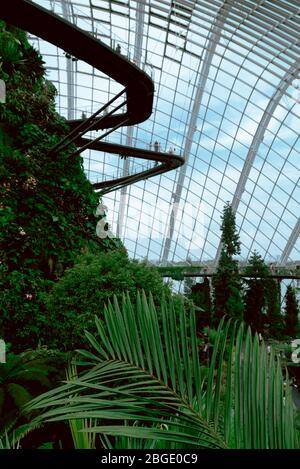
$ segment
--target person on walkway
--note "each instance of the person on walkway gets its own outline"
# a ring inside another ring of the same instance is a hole
[[[154,144],[154,151],[156,152],[160,152],[160,143],[156,140]]]

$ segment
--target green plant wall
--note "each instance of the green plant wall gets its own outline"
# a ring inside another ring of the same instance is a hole
[[[0,21],[0,79],[4,80],[6,85],[6,102],[0,105],[0,289],[5,293],[0,300],[0,336],[5,334],[5,339],[20,344],[20,337],[29,337],[33,330],[26,330],[28,323],[34,323],[40,307],[37,284],[42,284],[46,281],[55,281],[73,261],[74,257],[91,246],[96,250],[104,251],[123,247],[118,240],[101,239],[96,236],[96,226],[98,218],[95,214],[99,199],[84,173],[81,155],[69,157],[75,146],[70,145],[66,150],[56,153],[49,150],[69,132],[67,122],[55,110],[56,89],[52,83],[46,79],[43,60],[29,43],[25,33]],[[13,324],[14,330],[9,332]]]

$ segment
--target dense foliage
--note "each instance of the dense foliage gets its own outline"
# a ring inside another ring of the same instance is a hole
[[[0,336],[12,345],[14,352],[24,351],[29,348],[34,348],[38,345],[42,331],[49,326],[43,313],[43,300],[40,296],[52,286],[52,282],[44,278],[39,271],[32,269],[22,269],[9,271],[6,265],[0,265],[0,287],[1,291],[0,302],[0,309],[1,313],[0,318]]]
[[[170,294],[170,287],[164,283],[156,269],[142,262],[130,261],[124,251],[93,254],[89,253],[79,256],[73,268],[67,269],[61,279],[55,283],[53,289],[45,298],[46,308],[45,319],[49,327],[41,331],[41,335],[46,343],[68,349],[83,346],[84,328],[94,325],[94,314],[103,317],[104,304],[115,295],[119,300],[126,290],[134,300],[139,289],[143,289],[147,292],[152,292],[155,304],[159,304],[164,294]]]
[[[95,229],[97,221],[95,214],[98,199],[84,173],[80,155],[69,158],[71,148],[61,152],[50,152],[53,145],[60,141],[68,131],[67,123],[55,111],[55,97],[56,91],[53,85],[44,78],[44,69],[41,57],[29,44],[24,34],[17,29],[8,27],[1,21],[0,26],[0,54],[3,58],[0,75],[6,82],[6,103],[0,105],[1,196],[1,261],[8,265],[10,270],[22,268],[34,268],[42,271],[46,277],[53,278],[65,268],[90,238],[102,244],[115,243],[109,239],[101,240],[96,237]]]
[[[0,370],[0,438],[5,431],[9,431],[19,419],[22,407],[34,397],[56,385],[61,378],[57,369],[58,360],[62,366],[67,363],[61,353],[40,349],[35,351],[30,351],[17,355],[8,352],[6,359],[6,363],[1,363]]]
[[[95,336],[87,332],[87,337],[93,348],[93,353],[82,351],[78,361],[86,368],[79,375],[72,373],[67,383],[57,389],[38,397],[26,406],[27,412],[40,411],[24,432],[49,420],[69,420],[73,425],[73,432],[85,428],[90,438],[83,440],[78,432],[77,447],[79,442],[92,446],[96,440],[90,436],[97,434],[98,443],[110,441],[105,438],[98,439],[106,435],[116,436],[116,446],[112,438],[112,447],[119,447],[117,438],[132,437],[124,440],[127,448],[144,440],[152,440],[153,448],[297,448],[299,444],[290,387],[284,383],[280,362],[271,349],[268,353],[267,346],[243,327],[221,322],[217,332],[208,374],[202,376],[193,308],[187,317],[183,305],[177,315],[171,298],[161,303],[161,319],[150,296],[149,301],[144,294],[137,296],[136,307],[127,296],[119,306],[117,299],[104,310],[104,321],[96,318],[97,332]]]
[[[55,112],[55,88],[45,77],[44,65],[40,56],[29,44],[24,33],[0,21],[0,79],[6,82],[6,104],[0,104],[0,335],[10,343],[14,353],[7,353],[7,364],[0,364],[0,439],[18,423],[25,424],[20,435],[50,419],[69,420],[75,447],[95,447],[95,434],[101,434],[98,445],[117,448],[134,446],[175,447],[293,448],[298,446],[290,388],[279,361],[259,337],[233,321],[223,324],[223,315],[245,321],[265,338],[297,335],[299,310],[294,290],[289,286],[286,295],[285,317],[281,316],[279,283],[268,277],[269,270],[258,253],[254,253],[246,270],[249,275],[260,275],[259,279],[249,278],[243,289],[236,258],[240,249],[234,214],[228,203],[224,209],[222,220],[222,248],[219,264],[212,280],[212,293],[208,277],[202,284],[185,281],[185,293],[192,301],[183,302],[180,295],[171,295],[169,285],[164,284],[157,270],[144,263],[129,260],[120,240],[96,237],[98,199],[84,173],[81,156],[69,156],[74,149],[71,144],[66,150],[55,152],[51,150],[68,132],[68,123]],[[66,364],[66,355],[46,348],[15,354],[42,345],[64,351],[84,346],[84,329],[91,348],[80,355],[84,371],[78,376],[75,368],[69,368],[68,383],[30,402],[33,397],[54,385]],[[178,267],[176,275],[181,280],[185,268]],[[218,330],[204,328],[212,323]]]
[[[283,335],[283,317],[281,313],[281,296],[280,285],[276,279],[270,278],[272,279],[268,279],[266,290],[266,308],[268,329],[268,334],[276,338],[281,338]]]
[[[243,272],[250,277],[244,281],[246,285],[245,294],[245,321],[256,331],[263,333],[265,337],[270,336],[276,338],[280,338],[283,333],[283,316],[281,315],[280,298],[280,287],[275,279],[270,278],[271,273],[270,269],[266,264],[260,254],[255,251],[250,258],[247,266]]]
[[[200,309],[196,315],[197,323],[197,329],[200,331],[203,327],[211,325],[212,313],[211,294],[210,283],[208,277],[204,277],[203,282],[201,283],[196,283],[192,286],[191,290],[190,297],[194,304]]]
[[[184,291],[197,307],[197,324],[199,335],[205,326],[217,326],[222,316],[226,315],[246,322],[255,331],[263,335],[264,339],[284,340],[287,336],[295,337],[299,330],[298,305],[295,290],[289,285],[285,299],[285,309],[281,310],[281,290],[280,281],[272,277],[272,271],[257,251],[253,252],[245,268],[239,271],[238,261],[236,257],[240,252],[240,243],[235,224],[235,216],[229,204],[224,207],[222,218],[221,231],[222,250],[217,268],[212,277],[212,282],[205,276],[203,283],[194,283],[188,278],[191,285],[184,284]],[[181,266],[181,275],[185,268]],[[171,274],[172,269],[168,268]]]
[[[267,277],[270,273],[269,269],[260,254],[255,251],[250,258],[247,266],[245,269],[244,274],[249,277],[245,281],[246,286],[245,291],[245,320],[255,331],[262,332],[263,328],[263,324],[267,322],[266,311],[267,282],[268,283]],[[253,275],[258,277],[251,277]]]
[[[44,290],[49,280],[56,280],[68,266],[72,265],[75,256],[88,246],[92,245],[99,250],[108,250],[120,246],[119,240],[99,239],[96,235],[97,218],[95,214],[98,202],[98,198],[83,171],[82,159],[79,155],[69,158],[72,146],[61,152],[51,152],[51,148],[68,133],[68,124],[55,112],[55,99],[56,91],[52,83],[45,79],[45,72],[42,58],[28,42],[25,33],[0,21],[0,78],[6,82],[6,102],[0,105],[0,288],[3,293],[0,298],[0,335],[20,349],[36,345],[38,331],[44,327],[39,292]]]

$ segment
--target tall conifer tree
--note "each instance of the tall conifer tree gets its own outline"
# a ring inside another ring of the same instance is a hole
[[[268,276],[270,273],[269,269],[260,254],[254,251],[245,270],[245,275],[250,276],[245,281],[246,287],[244,301],[245,299],[245,321],[251,326],[253,330],[261,332],[263,325],[268,320],[265,312],[267,299],[266,297],[267,291]],[[257,276],[251,278],[253,275]]]
[[[236,228],[235,215],[230,204],[228,202],[223,210],[221,230],[222,234],[221,238],[222,248],[219,263],[216,271],[212,279],[214,307],[214,322],[217,323],[224,314],[234,318],[241,319],[243,318],[244,307],[241,293],[242,287],[238,270],[238,262],[234,257],[240,254],[240,242]]]
[[[294,338],[296,336],[299,325],[298,314],[299,316],[299,306],[297,301],[295,289],[290,285],[287,288],[285,296],[285,333],[289,336]]]

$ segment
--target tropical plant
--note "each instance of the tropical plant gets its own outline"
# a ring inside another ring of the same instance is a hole
[[[125,251],[110,251],[112,252],[88,253],[78,256],[74,267],[67,269],[61,279],[55,283],[52,291],[45,296],[46,311],[44,317],[48,325],[41,333],[44,343],[61,348],[67,350],[73,350],[84,345],[84,328],[94,329],[94,315],[98,314],[101,319],[104,306],[115,295],[121,302],[123,292],[127,291],[132,299],[136,298],[137,290],[144,290],[152,293],[155,304],[159,305],[163,294],[170,294],[170,288],[163,280],[155,268],[150,266],[143,262],[130,261]],[[64,328],[60,327],[63,322]]]
[[[76,449],[95,449],[95,436],[96,436],[94,432],[87,432],[88,428],[90,428],[95,425],[95,419],[73,419],[69,420],[69,424],[73,441],[74,447]],[[69,364],[66,374],[67,376],[67,381],[70,382],[73,380],[78,378],[77,369],[74,364]]]
[[[74,256],[87,246],[88,241],[104,250],[122,246],[118,240],[109,238],[101,239],[96,236],[96,225],[99,218],[95,211],[100,200],[83,171],[83,161],[80,155],[68,157],[76,147],[71,145],[63,151],[53,152],[52,148],[68,134],[69,128],[67,122],[55,112],[56,88],[45,77],[44,64],[40,55],[29,43],[24,32],[8,25],[0,21],[0,56],[4,55],[3,69],[5,73],[6,91],[6,102],[0,104],[0,155],[1,201],[2,207],[0,223],[1,229],[1,241],[0,260],[8,265],[10,270],[30,267],[39,270],[48,278],[56,278],[64,269],[72,263]]]
[[[25,412],[40,412],[31,422],[30,428],[49,422],[55,422],[63,420],[94,419],[98,422],[84,431],[98,433],[102,441],[106,436],[132,439],[135,448],[139,439],[153,440],[155,448],[171,444],[183,448],[296,448],[298,443],[294,422],[294,413],[290,388],[283,377],[280,362],[266,346],[242,324],[221,321],[217,333],[207,378],[202,378],[193,308],[188,317],[183,306],[176,315],[172,298],[164,299],[161,305],[162,314],[160,322],[151,294],[148,302],[144,293],[138,296],[135,309],[128,296],[123,298],[121,308],[116,299],[104,309],[104,322],[96,318],[97,337],[87,332],[86,336],[96,352],[81,351],[78,364],[85,367],[84,371],[60,387],[36,398],[25,406]],[[225,351],[228,357],[225,363]]]
[[[46,288],[46,280],[55,281],[83,250],[92,248],[103,251],[122,248],[122,244],[118,239],[100,238],[96,235],[96,227],[99,216],[95,213],[100,198],[94,191],[84,172],[82,156],[78,155],[69,158],[70,153],[77,147],[71,145],[64,150],[53,153],[52,148],[69,133],[67,121],[55,112],[56,89],[52,83],[45,78],[45,69],[41,55],[29,44],[25,32],[11,26],[0,20],[0,79],[5,81],[6,89],[6,102],[0,104],[0,289],[5,292],[0,301],[1,320],[0,325],[0,333],[6,341],[13,344],[14,350],[23,351],[30,347],[38,347],[38,332],[41,328],[43,307],[38,294]]]
[[[55,361],[58,357],[55,351],[42,350],[29,351],[16,355],[11,352],[7,354],[6,362],[0,364],[0,438],[6,430],[10,431],[20,415],[20,411],[23,405],[31,400],[35,396],[52,387],[51,382],[57,374],[57,369],[54,365]]]
[[[3,263],[0,267],[0,288],[1,292],[0,299],[0,337],[5,338],[7,342],[10,342],[15,353],[21,352],[29,348],[33,349],[37,347],[43,330],[48,327],[47,321],[43,311],[43,301],[41,295],[42,291],[46,292],[54,282],[47,280],[37,271],[33,269],[26,269],[9,271],[7,267]]]
[[[9,438],[8,434],[6,431],[4,435],[1,439],[0,437],[0,450],[7,449],[19,449],[20,447],[20,442],[15,440],[14,436],[11,437],[13,438]]]

